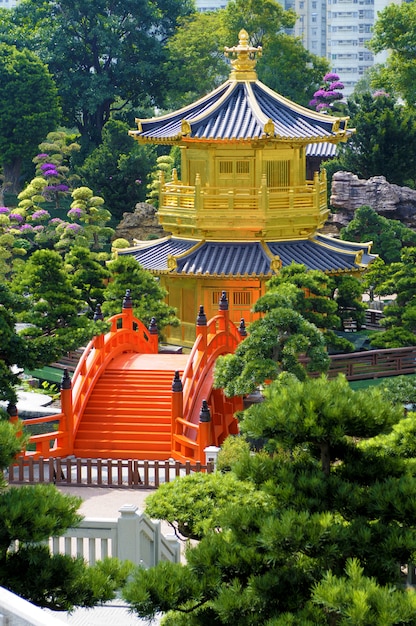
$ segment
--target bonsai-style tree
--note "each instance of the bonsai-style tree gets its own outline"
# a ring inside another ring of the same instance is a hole
[[[154,316],[160,333],[166,325],[178,325],[179,321],[175,314],[175,309],[164,302],[166,292],[149,272],[141,267],[133,257],[120,255],[118,258],[108,263],[107,267],[110,273],[110,279],[104,291],[104,301],[102,307],[103,315],[108,316],[118,314],[121,310],[121,304],[128,288],[130,290],[133,303],[134,315],[147,326]]]
[[[416,594],[405,589],[401,566],[411,561],[416,547],[416,485],[411,462],[385,451],[381,442],[371,445],[375,438],[389,437],[393,427],[403,421],[403,408],[391,405],[381,391],[375,388],[354,392],[343,376],[331,381],[324,377],[300,381],[292,375],[283,374],[264,390],[265,402],[249,407],[241,421],[242,434],[263,442],[263,449],[258,453],[240,455],[231,469],[241,481],[249,481],[272,501],[272,509],[265,509],[263,504],[220,504],[215,529],[207,527],[200,542],[187,548],[185,564],[161,564],[149,570],[137,570],[123,594],[138,616],[150,618],[158,612],[166,612],[165,626],[204,626],[211,624],[226,626],[296,626],[387,625],[416,624]],[[196,494],[188,509],[201,505]],[[179,502],[180,481],[174,495]],[[168,500],[165,517],[172,514]],[[183,483],[185,499],[188,487]]]

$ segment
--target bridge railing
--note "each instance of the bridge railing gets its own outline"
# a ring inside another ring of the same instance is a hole
[[[197,336],[182,377],[181,384],[182,396],[179,402],[175,397],[172,404],[172,452],[175,458],[182,459],[189,458],[203,462],[204,448],[210,445],[210,427],[209,422],[201,422],[200,415],[202,402],[207,398],[212,388],[213,368],[216,359],[221,355],[233,352],[244,336],[229,318],[228,304],[224,291],[220,303],[220,313],[207,321],[202,306],[197,319]]]

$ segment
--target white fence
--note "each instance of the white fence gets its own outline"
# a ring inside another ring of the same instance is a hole
[[[53,554],[59,553],[75,556],[82,556],[86,562],[92,565],[97,561],[109,556],[117,557],[122,560],[130,560],[136,565],[140,565],[146,568],[152,567],[160,561],[180,562],[180,544],[175,536],[164,536],[161,532],[161,523],[152,521],[149,517],[139,511],[136,505],[124,505],[120,510],[120,517],[116,519],[96,519],[92,518],[84,519],[78,527],[69,529],[63,536],[50,538],[50,547]]]
[[[152,521],[148,516],[140,512],[136,505],[125,505],[119,510],[120,516],[116,519],[103,519],[85,518],[78,527],[69,529],[63,536],[49,538],[50,552],[82,557],[90,565],[108,556],[130,561],[139,566],[149,568],[161,561],[180,562],[180,544],[175,536],[164,536],[161,532],[161,523]],[[20,597],[0,587],[0,626],[59,626],[61,622]]]

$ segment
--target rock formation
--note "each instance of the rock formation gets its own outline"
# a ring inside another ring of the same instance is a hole
[[[127,212],[123,214],[123,218],[117,227],[113,239],[124,238],[133,246],[134,239],[141,240],[145,240],[156,237],[162,237],[167,234],[159,224],[156,214],[157,210],[153,205],[144,202],[137,204],[133,213]]]
[[[330,204],[336,211],[330,218],[329,223],[340,228],[347,225],[353,218],[356,209],[365,205],[371,206],[376,212],[385,217],[398,220],[410,228],[416,229],[416,190],[388,183],[384,176],[376,176],[366,180],[360,179],[352,173],[340,171],[333,174]]]

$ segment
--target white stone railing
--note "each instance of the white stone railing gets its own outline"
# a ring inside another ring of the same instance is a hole
[[[49,614],[45,611],[0,586],[0,626],[62,626],[62,621]]]
[[[92,565],[97,561],[108,556],[130,561],[145,568],[151,567],[162,561],[180,562],[180,544],[175,536],[164,536],[161,532],[161,523],[152,521],[148,516],[140,512],[136,505],[124,505],[120,510],[120,516],[116,519],[103,519],[85,518],[77,528],[71,528],[61,537],[54,537],[48,540],[52,554],[64,554],[83,557],[88,564]],[[0,587],[0,626],[61,626],[62,622],[18,596],[5,589]]]
[[[136,505],[124,505],[120,510],[120,517],[116,519],[85,518],[78,527],[69,529],[63,536],[51,538],[49,542],[52,554],[57,553],[83,557],[88,564],[92,565],[98,560],[108,557],[116,557],[122,560],[131,560],[134,564],[147,568],[154,566],[160,561],[180,562],[180,544],[175,536],[164,536],[161,532],[161,523],[152,521],[148,516],[140,512]]]

